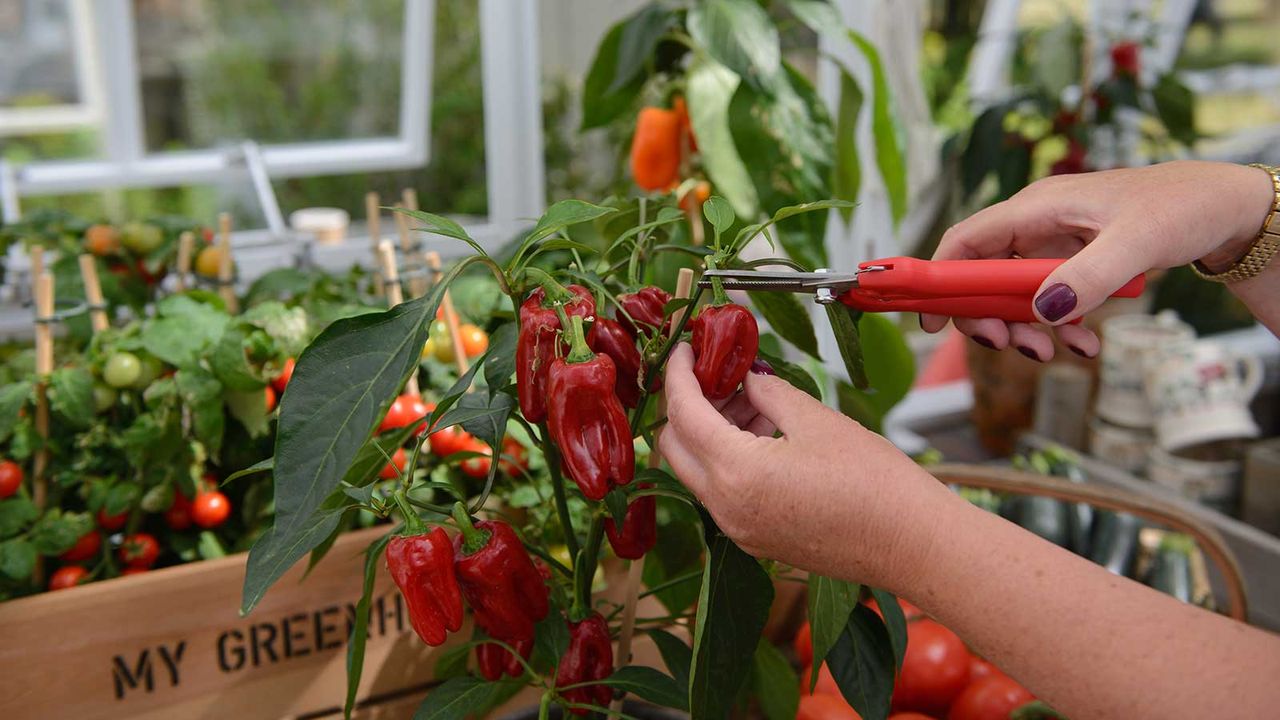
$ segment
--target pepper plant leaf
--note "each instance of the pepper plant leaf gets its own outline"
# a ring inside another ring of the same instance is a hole
[[[885,625],[871,609],[862,605],[856,605],[845,628],[827,655],[827,663],[843,696],[864,720],[884,720],[888,717],[894,681],[894,651]]]
[[[428,693],[425,699],[415,712],[412,720],[463,720],[479,712],[487,706],[497,691],[503,687],[503,683],[488,683],[469,675],[452,678]]]
[[[750,296],[751,302],[769,324],[771,329],[798,349],[816,359],[821,360],[818,349],[818,343],[813,325],[808,310],[796,294],[788,292],[752,292]]]
[[[734,141],[729,122],[730,103],[741,81],[733,71],[710,58],[699,56],[686,74],[686,95],[691,124],[702,153],[703,164],[716,190],[728,200],[737,216],[747,218],[755,217],[758,206],[758,197],[749,172]]]
[[[808,581],[808,616],[810,623],[813,652],[813,667],[820,667],[848,623],[849,617],[857,603],[860,588],[858,584],[810,573]],[[812,672],[809,693],[816,687],[818,672]]]
[[[692,650],[687,643],[668,632],[663,630],[655,629],[648,632],[657,647],[668,670],[679,687],[687,694],[692,659]]]
[[[630,60],[624,60],[621,56],[624,35],[628,34],[628,26],[642,15],[638,13],[611,27],[599,44],[593,61],[584,80],[581,105],[582,120],[581,129],[586,130],[604,126],[618,118],[630,108],[644,84],[645,77],[637,72],[627,79],[620,81],[620,66],[628,65]],[[632,31],[633,38],[638,31]],[[631,45],[638,45],[632,40]]]
[[[869,384],[864,365],[863,353],[859,330],[859,320],[862,315],[861,311],[854,310],[839,302],[826,305],[827,315],[849,380],[855,388],[864,389],[868,388]]]
[[[871,592],[880,610],[892,646],[896,669],[900,672],[904,660],[907,641],[907,628],[905,616],[895,596],[887,591],[871,588]]]
[[[363,669],[373,591],[378,569],[383,560],[383,551],[393,535],[388,533],[372,543],[365,551],[365,559],[362,594],[356,606],[347,651],[346,663],[347,669],[347,689],[344,706],[344,718],[350,718],[356,700]]]
[[[510,321],[498,327],[489,337],[489,351],[483,362],[484,377],[491,397],[508,386],[515,372],[516,345],[518,332],[516,323]]]
[[[689,12],[687,23],[689,33],[715,60],[749,82],[753,87],[762,88],[769,86],[780,70],[782,57],[780,38],[777,28],[759,3],[754,0],[708,0],[694,6]]]
[[[772,368],[777,376],[785,380],[793,386],[820,401],[822,400],[822,394],[818,384],[810,374],[800,366],[787,361],[780,357],[762,350],[758,352],[758,357],[768,363]]]
[[[607,685],[633,694],[642,699],[661,706],[684,710],[688,708],[688,695],[686,690],[672,677],[650,667],[634,665],[619,668],[603,682]]]
[[[800,696],[799,679],[788,661],[777,648],[766,639],[761,637],[753,658],[751,673],[751,685],[767,720],[794,720],[797,715]]]

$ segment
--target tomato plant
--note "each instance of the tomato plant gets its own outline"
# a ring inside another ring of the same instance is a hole
[[[63,562],[74,563],[85,561],[95,557],[100,553],[102,546],[102,535],[95,529],[79,537],[71,548],[64,552],[59,557]]]
[[[60,568],[51,575],[48,586],[48,590],[61,590],[70,588],[82,583],[88,576],[88,571],[83,567],[76,565],[69,565]]]
[[[1011,712],[1034,700],[1034,696],[1014,680],[1000,673],[972,683],[956,698],[947,715],[947,720],[1007,720]]]
[[[933,620],[919,619],[908,624],[907,644],[901,672],[894,686],[893,703],[894,710],[908,710],[929,713],[944,713],[952,701],[968,684],[971,655],[961,639],[948,629]]]
[[[226,495],[217,490],[205,490],[197,494],[191,504],[189,512],[190,519],[201,528],[210,529],[220,526],[226,521],[231,512],[231,504]]]
[[[134,567],[150,567],[155,564],[160,554],[160,546],[158,540],[150,534],[139,532],[127,536],[123,539],[119,552],[120,560],[124,565]]]
[[[16,463],[12,461],[6,460],[0,463],[0,499],[7,498],[14,495],[21,488],[24,476],[22,468]]]
[[[109,357],[103,369],[103,377],[109,386],[119,389],[133,387],[142,376],[143,370],[142,365],[137,356],[129,352],[122,351],[114,354]]]

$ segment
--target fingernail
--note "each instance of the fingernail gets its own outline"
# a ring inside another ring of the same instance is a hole
[[[996,349],[995,343],[986,337],[974,335],[971,339],[982,346],[992,350]]]
[[[1017,349],[1022,355],[1035,361],[1039,362],[1041,359],[1036,351],[1028,347],[1022,346],[1018,346]]]
[[[752,362],[750,369],[750,373],[761,375],[774,375],[776,374],[770,364],[765,361],[760,359],[757,359]]]
[[[1083,358],[1092,359],[1093,355],[1090,355],[1080,348],[1073,345],[1066,346],[1074,353],[1079,356]]]
[[[1063,283],[1057,283],[1050,286],[1036,298],[1035,303],[1036,309],[1044,319],[1050,322],[1055,322],[1066,316],[1077,306],[1077,295],[1069,286]]]
[[[925,330],[925,329],[923,321],[923,315],[919,314],[918,313],[917,319],[918,317],[918,322],[921,330]]]

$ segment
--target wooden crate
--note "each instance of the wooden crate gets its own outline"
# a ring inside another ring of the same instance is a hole
[[[0,687],[0,719],[59,718],[158,720],[162,718],[339,718],[345,695],[346,639],[363,578],[363,548],[387,529],[372,528],[344,535],[303,583],[305,560],[282,577],[248,618],[238,615],[246,555],[237,555],[0,603]],[[363,717],[409,717],[431,683],[433,659],[441,650],[427,647],[412,632],[402,599],[386,572],[379,572],[360,694]]]

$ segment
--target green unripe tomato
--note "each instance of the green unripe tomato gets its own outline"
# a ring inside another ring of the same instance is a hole
[[[163,232],[158,226],[138,222],[133,222],[125,225],[122,230],[121,241],[125,247],[137,254],[144,255],[149,253],[158,248],[163,241]]]
[[[131,353],[122,351],[112,354],[108,359],[103,371],[103,378],[111,388],[126,388],[134,385],[142,374],[142,366],[137,356]]]
[[[157,359],[149,355],[145,355],[139,358],[140,368],[140,372],[138,377],[133,384],[134,389],[143,390],[159,377],[163,369],[162,363]]]
[[[110,409],[116,402],[118,398],[118,392],[111,386],[95,383],[93,389],[93,395],[96,412],[101,413]]]
[[[434,342],[434,354],[437,361],[444,363],[450,363],[455,361],[455,349],[446,323],[442,320],[437,320],[432,323],[429,336]]]

